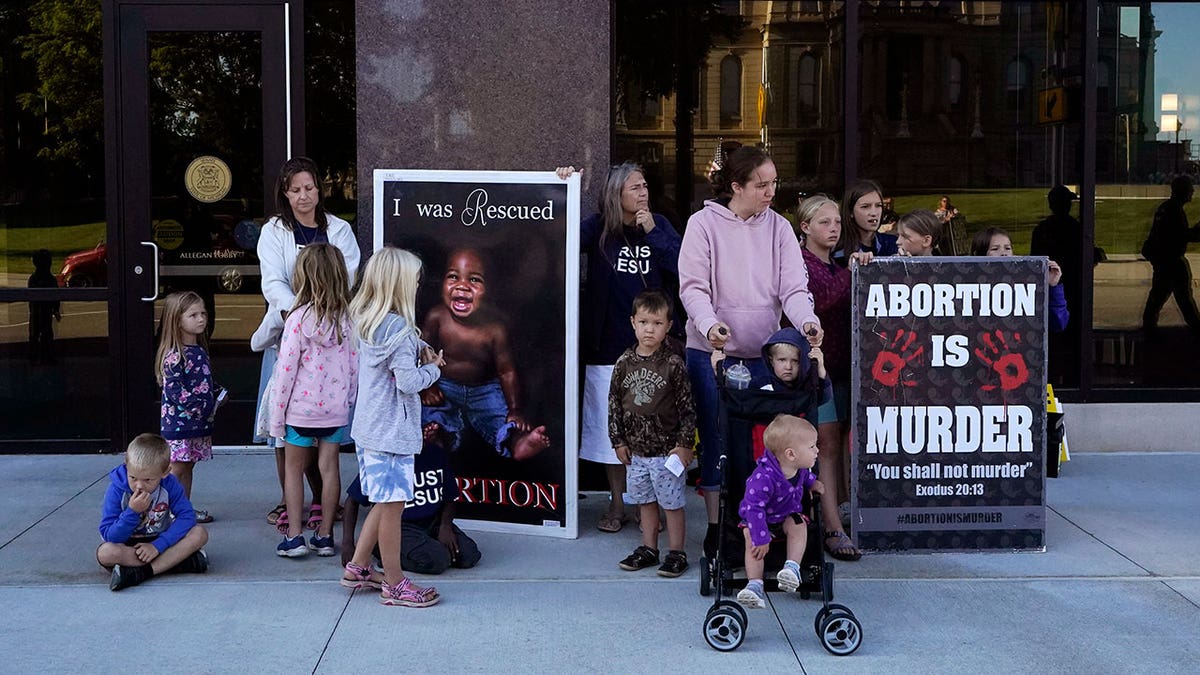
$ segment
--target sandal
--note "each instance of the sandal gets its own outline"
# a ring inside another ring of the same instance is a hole
[[[364,588],[381,589],[382,585],[382,581],[372,576],[376,573],[368,567],[363,567],[349,561],[344,567],[344,574],[340,582],[342,586],[353,589]]]
[[[323,520],[323,514],[321,504],[313,503],[310,508],[308,517],[305,523],[305,529],[316,531],[319,528]]]
[[[266,518],[267,522],[271,525],[276,525],[278,520],[281,516],[286,514],[286,504],[281,503],[269,512]]]
[[[393,586],[386,583],[386,581],[381,584],[381,590],[380,603],[386,605],[422,608],[437,604],[440,600],[440,596],[434,587],[420,588],[413,585],[410,579],[406,577],[399,583]]]
[[[603,532],[611,533],[615,533],[620,531],[625,523],[629,522],[629,518],[623,514],[617,515],[606,513],[600,517],[597,525],[597,529]]]
[[[825,541],[824,546],[827,552],[836,559],[846,561],[856,561],[860,559],[862,555],[861,551],[855,547],[852,541],[844,531],[825,531],[824,534]]]
[[[282,514],[280,514],[275,524],[277,531],[281,534],[286,537],[288,533],[288,529],[289,521],[286,509]]]

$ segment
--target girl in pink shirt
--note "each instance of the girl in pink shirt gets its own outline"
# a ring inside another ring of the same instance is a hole
[[[339,446],[345,436],[357,390],[357,342],[349,318],[349,281],[343,256],[337,248],[326,243],[306,246],[298,255],[293,278],[296,300],[286,320],[271,385],[270,435],[285,438],[284,487],[287,521],[280,528],[284,538],[275,551],[279,556],[298,557],[312,550],[322,557],[335,555],[332,531],[334,517],[324,518],[307,546],[302,535],[303,479],[310,448],[316,447],[322,482],[321,504],[323,513],[336,514],[341,489],[338,459]]]

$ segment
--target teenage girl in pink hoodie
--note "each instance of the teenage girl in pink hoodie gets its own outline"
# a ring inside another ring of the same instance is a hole
[[[286,320],[270,389],[270,435],[285,438],[284,494],[287,513],[286,533],[275,551],[279,556],[300,557],[312,550],[322,557],[335,554],[332,532],[333,523],[340,496],[339,447],[344,438],[357,391],[357,340],[349,320],[349,281],[343,256],[335,246],[315,243],[300,250],[292,279],[297,299]],[[307,546],[302,535],[303,479],[309,453],[314,446],[318,449],[318,465],[322,480],[321,506],[326,517]]]
[[[717,430],[717,388],[710,360],[712,351],[722,349],[732,360],[744,362],[755,377],[766,377],[766,369],[761,359],[761,346],[780,326],[781,312],[817,346],[823,334],[807,286],[807,271],[798,242],[788,221],[770,209],[777,183],[776,165],[764,151],[744,145],[730,155],[714,178],[715,192],[727,196],[705,201],[704,208],[689,219],[679,255],[680,296],[687,313],[687,363],[695,400],[701,447],[701,487],[704,491],[709,525],[705,543],[705,554],[711,557],[716,547],[719,485]]]

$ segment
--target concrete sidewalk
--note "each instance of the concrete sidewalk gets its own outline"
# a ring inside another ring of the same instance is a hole
[[[475,570],[453,570],[435,580],[445,600],[427,610],[382,607],[373,592],[350,592],[338,585],[338,558],[280,559],[273,554],[278,535],[262,519],[277,495],[270,455],[222,455],[196,469],[195,500],[218,519],[209,527],[211,570],[206,576],[169,576],[114,594],[94,559],[100,503],[115,456],[0,456],[0,652],[5,673],[166,671],[187,673],[550,672],[759,672],[968,673],[973,672],[1192,673],[1200,662],[1200,503],[1194,483],[1200,474],[1200,453],[1138,453],[1078,454],[1048,486],[1048,552],[1019,554],[876,555],[836,566],[836,601],[852,608],[864,627],[863,646],[851,657],[832,657],[821,647],[811,627],[820,601],[772,593],[768,610],[750,613],[746,642],[733,653],[717,653],[705,644],[700,627],[711,600],[699,597],[696,565],[703,533],[703,505],[694,495],[688,507],[691,571],[676,580],[618,570],[616,563],[639,542],[636,525],[610,535],[594,530],[605,497],[593,493],[580,502],[581,537],[574,541],[473,532],[484,554]],[[354,475],[353,457],[343,457],[343,476]]]

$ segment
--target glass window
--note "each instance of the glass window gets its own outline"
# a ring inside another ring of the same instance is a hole
[[[1092,364],[1096,387],[1200,387],[1195,348],[1200,321],[1196,313],[1196,285],[1191,271],[1200,261],[1200,248],[1188,242],[1200,238],[1200,230],[1187,229],[1200,218],[1198,201],[1184,202],[1183,188],[1196,182],[1200,164],[1192,141],[1200,130],[1200,67],[1195,59],[1194,38],[1200,28],[1200,2],[1101,2],[1098,29],[1098,96],[1105,91],[1104,74],[1116,73],[1115,88],[1108,107],[1098,101],[1095,241],[1105,255],[1095,269]]]
[[[781,179],[777,208],[784,213],[794,207],[798,192],[836,191],[842,179],[842,112],[840,96],[821,93],[841,91],[842,3],[761,2],[711,3],[616,3],[614,15],[616,90],[622,94],[617,100],[613,161],[640,157],[651,185],[652,202],[680,227],[711,193],[707,178],[712,161],[722,152],[746,144],[763,144],[773,156]],[[695,98],[692,107],[682,103],[672,60],[663,60],[660,36],[670,34],[681,20],[686,22],[698,46],[694,61],[683,64]],[[639,97],[630,92],[659,93],[662,113],[656,126],[636,122]],[[659,69],[645,68],[653,62]]]
[[[104,131],[102,52],[98,3],[92,12],[62,12],[55,3],[5,3],[0,8],[0,287],[23,288],[32,284],[33,254],[42,248],[50,252],[50,269],[59,284],[80,287],[107,285],[103,135]]]
[[[102,440],[110,437],[113,357],[110,353],[108,302],[71,300],[22,297],[27,289],[106,286],[107,278],[102,51],[99,2],[84,11],[63,12],[57,3],[4,3],[0,5],[0,288],[20,299],[0,303],[0,441],[13,441],[16,452],[30,452],[32,440]]]
[[[948,104],[953,108],[957,108],[961,104],[963,91],[964,79],[964,65],[962,59],[957,56],[952,55],[949,60],[949,69],[947,87]]]
[[[816,58],[810,54],[805,54],[800,58],[798,68],[797,98],[801,111],[811,111],[817,107],[818,81],[819,66]]]
[[[722,59],[720,66],[720,117],[722,126],[738,126],[741,122],[742,92],[742,66],[741,59],[734,55],[730,55]]]
[[[1046,193],[1058,182],[1077,187],[1082,177],[1082,124],[1075,107],[1081,88],[1082,3],[947,3],[879,2],[859,5],[862,40],[858,176],[879,181],[898,217],[917,208],[935,211],[943,225],[940,253],[970,255],[973,236],[989,227],[1005,229],[1017,254],[1030,254],[1034,227],[1050,216]],[[1071,333],[1053,338],[1052,377],[1057,385],[1079,383],[1080,334],[1078,324]],[[1083,233],[1076,209],[1063,229],[1074,240],[1074,248],[1065,247],[1058,262],[1071,271],[1072,297],[1077,308],[1082,287],[1079,243]],[[1036,105],[1050,91],[1056,92],[1052,118],[1039,117]],[[1033,74],[1043,72],[1047,79],[1035,81]]]

